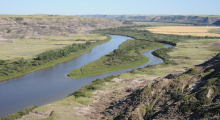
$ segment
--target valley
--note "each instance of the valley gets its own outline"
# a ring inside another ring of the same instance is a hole
[[[126,40],[111,52],[102,55],[94,60],[74,68],[69,65],[68,70],[62,68],[66,74],[72,69],[70,76],[83,77],[78,79],[87,81],[85,85],[81,85],[76,88],[72,88],[74,79],[67,78],[64,82],[70,81],[72,84],[68,83],[62,86],[69,86],[71,89],[68,97],[66,96],[59,100],[34,108],[31,107],[3,118],[0,120],[15,119],[21,120],[38,119],[51,120],[68,119],[79,120],[83,119],[90,120],[101,120],[136,119],[140,120],[147,119],[184,119],[188,118],[193,119],[219,119],[219,112],[219,65],[220,39],[218,27],[213,26],[209,27],[202,25],[211,25],[220,18],[217,16],[201,16],[197,17],[193,16],[197,21],[193,21],[190,16],[151,16],[152,18],[148,20],[146,16],[139,17],[117,16],[105,16],[106,19],[108,17],[126,20],[135,19],[139,19],[139,21],[130,25],[123,25],[122,21],[113,20],[111,25],[107,26],[103,25],[102,28],[95,27],[91,34],[86,34],[66,33],[69,35],[53,34],[46,34],[36,33],[41,35],[39,42],[34,43],[35,45],[39,44],[47,46],[55,44],[60,44],[41,51],[38,48],[39,53],[34,55],[37,59],[49,62],[54,60],[49,57],[43,57],[44,52],[46,53],[51,49],[55,53],[59,50],[65,50],[69,45],[73,47],[77,45],[80,49],[84,46],[91,45],[80,53],[75,56],[74,58],[90,50],[94,47],[111,40],[106,34],[113,36],[116,35],[132,37],[133,40]],[[162,48],[152,51],[152,54],[162,59],[165,62],[158,64],[148,64],[142,67],[131,69],[122,72],[118,72],[111,66],[121,69],[125,66],[131,64],[130,67],[137,63],[138,58],[144,58],[145,62],[141,62],[140,65],[147,62],[155,62],[147,58],[141,56],[140,52],[160,47],[162,47],[162,44],[169,44],[175,46],[172,48]],[[3,39],[23,41],[28,41],[30,38],[23,37],[21,38],[13,35],[1,36]],[[176,22],[181,18],[188,18],[183,21]],[[97,78],[91,79],[97,74],[101,75]],[[31,59],[32,53],[29,57],[25,57],[26,60]],[[108,48],[100,48],[99,52]],[[172,23],[166,23],[172,18]],[[27,46],[33,42],[28,43],[24,42]],[[89,52],[95,55],[93,50]],[[57,64],[61,62],[59,57]],[[52,17],[58,17],[60,20],[60,16],[52,16]],[[140,18],[144,18],[141,23]],[[60,59],[65,59],[68,55]],[[146,21],[151,21],[150,23],[146,23]],[[29,17],[23,19],[31,19]],[[116,22],[118,26],[114,26]],[[87,19],[94,19],[92,18],[84,18]],[[72,56],[67,59],[72,59]],[[86,28],[85,30],[92,30]],[[105,71],[114,73],[107,73]],[[51,16],[45,16],[50,18]],[[197,26],[198,24],[203,26]],[[67,54],[73,54],[72,52]]]

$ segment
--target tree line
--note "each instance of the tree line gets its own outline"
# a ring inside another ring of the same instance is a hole
[[[85,43],[80,43],[78,44],[74,43],[71,45],[69,45],[61,49],[53,50],[46,51],[35,56],[31,59],[27,60],[22,57],[23,58],[18,58],[14,60],[0,60],[0,79],[4,79],[5,77],[9,77],[14,75],[21,74],[34,69],[37,67],[45,65],[45,64],[58,59],[61,58],[72,55],[73,54],[83,50],[89,48],[94,44],[98,42],[98,39],[97,42],[94,42],[88,41]],[[110,40],[110,37],[108,37],[108,40]]]

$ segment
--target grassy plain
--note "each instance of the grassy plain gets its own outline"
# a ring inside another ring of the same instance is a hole
[[[145,30],[148,30],[154,33],[168,34],[183,35],[202,36],[213,36],[220,37],[220,35],[218,31],[219,31],[220,27],[210,26],[157,26],[155,27],[146,27]]]
[[[26,59],[32,58],[33,56],[48,50],[57,49],[62,48],[68,45],[75,43],[84,43],[87,41],[89,41],[102,40],[106,39],[106,36],[102,36],[94,34],[72,34],[68,36],[42,36],[40,40],[28,39],[18,39],[10,40],[13,42],[4,42],[0,40],[0,55],[1,53],[0,59],[5,60],[12,59],[20,57],[22,57]],[[86,41],[82,41],[82,40],[86,40]]]

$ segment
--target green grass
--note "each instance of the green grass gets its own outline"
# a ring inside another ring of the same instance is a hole
[[[81,74],[81,70],[79,69],[75,69],[72,71],[71,72],[69,75],[69,77],[76,78],[78,78],[83,77],[96,75],[106,73],[115,71],[124,69],[134,67],[147,63],[149,60],[148,58],[143,58],[145,59],[142,59],[138,61],[131,63],[119,66],[115,66],[110,68],[106,68],[99,70],[101,69],[97,69],[94,71],[89,72],[91,73],[87,73]],[[71,75],[71,73],[78,73],[81,75]],[[91,66],[89,65],[93,63],[91,63],[90,63],[86,65]]]

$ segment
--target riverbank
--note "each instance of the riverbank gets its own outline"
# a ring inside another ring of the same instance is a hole
[[[20,119],[20,120],[31,119],[35,120],[45,118],[53,120],[60,119],[71,119],[75,120],[88,119],[112,119],[116,117],[114,117],[108,114],[108,116],[106,115],[109,111],[113,104],[115,104],[125,100],[133,93],[132,95],[135,95],[135,91],[145,87],[146,95],[152,89],[146,86],[152,86],[155,82],[155,86],[158,83],[163,86],[167,85],[169,83],[167,79],[164,79],[164,76],[168,75],[169,73],[174,74],[179,74],[183,73],[187,70],[186,67],[189,68],[193,67],[195,65],[202,63],[208,58],[218,52],[208,50],[207,47],[211,43],[219,41],[220,40],[211,40],[205,45],[203,40],[193,41],[195,40],[188,40],[178,44],[174,50],[169,53],[171,59],[175,58],[175,61],[180,63],[176,65],[167,64],[167,65],[162,64],[135,70],[131,73],[126,73],[116,76],[111,76],[102,79],[98,79],[91,83],[83,87],[68,97],[52,103],[37,108],[32,112]],[[141,111],[146,111],[146,112],[152,108],[143,104],[137,104],[141,105],[134,110],[140,110],[140,114],[141,113],[146,113]],[[151,105],[155,104],[159,99],[157,99],[161,94],[156,95],[154,90],[151,94],[155,94],[155,97],[150,96],[149,100],[153,103]],[[190,57],[190,59],[185,59],[181,63],[181,58],[177,56],[184,54],[186,57]],[[190,49],[198,54],[204,53],[204,56],[198,55],[195,56],[195,53],[187,51],[186,49]],[[41,113],[45,113],[45,116],[36,117]],[[199,48],[195,49],[195,46],[200,46]],[[183,46],[188,47],[183,49]],[[141,98],[140,96],[135,98]],[[119,110],[118,112],[124,112]],[[129,102],[134,102],[133,100]]]
[[[44,69],[9,80],[8,81],[0,82],[0,92],[1,96],[0,105],[0,118],[10,114],[21,110],[29,106],[34,106],[32,105],[40,106],[56,101],[68,96],[71,93],[82,87],[87,84],[88,84],[98,78],[103,78],[110,75],[119,74],[137,68],[137,67],[133,68],[124,69],[119,71],[112,72],[94,76],[81,78],[77,79],[72,79],[65,76],[73,69],[79,68],[93,61],[94,61],[118,48],[120,44],[128,39],[133,39],[125,36],[111,35],[112,39],[110,41],[100,45],[98,45],[91,50],[77,57],[66,62],[61,63],[48,68]],[[155,64],[162,62],[160,61],[158,62],[154,61]],[[138,66],[138,67],[142,67],[146,65]],[[149,58],[154,59],[150,56]]]
[[[62,62],[64,62],[77,57],[78,56],[82,55],[82,54],[87,52],[91,50],[94,47],[98,45],[102,44],[111,40],[111,37],[109,36],[108,35],[106,40],[101,40],[94,43],[92,45],[85,49],[79,51],[73,54],[60,58],[53,60],[42,65],[36,66],[32,66],[21,72],[17,72],[9,75],[10,76],[0,76],[0,81],[3,81],[8,80],[12,78],[18,77],[32,72],[47,68],[53,66]]]
[[[194,66],[202,63],[212,56],[213,56],[218,52],[209,50],[209,44],[218,42],[220,40],[209,39],[210,40],[187,40],[183,42],[178,43],[174,50],[169,53],[170,59],[178,63],[177,65],[166,64],[162,64],[151,66],[141,69],[137,69],[132,72],[124,73],[118,76],[114,76],[104,79],[99,79],[85,86],[80,89],[74,94],[68,97],[52,103],[37,108],[32,112],[28,115],[23,117],[21,120],[26,120],[24,119],[32,118],[33,120],[45,118],[50,119],[71,119],[75,120],[84,119],[109,119],[113,119],[112,117],[106,116],[102,113],[106,110],[111,107],[112,103],[117,103],[124,100],[125,96],[129,95],[135,90],[143,88],[145,86],[149,86],[156,81],[171,73],[183,73],[188,69]],[[142,104],[134,110],[149,110],[152,108],[148,108]],[[53,111],[53,114],[38,118],[37,117],[41,112],[44,113],[50,112]],[[152,100],[156,100],[159,94],[154,97],[151,96]],[[187,57],[189,59],[182,59]],[[166,82],[164,80],[163,86]],[[118,112],[123,112],[122,110]],[[82,93],[80,97],[80,93]]]
[[[77,69],[72,70],[68,75],[69,77],[74,78],[86,77],[87,76],[96,75],[105,73],[115,71],[132,67],[139,66],[148,62],[149,60],[148,58],[140,53],[140,51],[145,51],[151,49],[153,49],[164,46],[162,45],[164,44],[154,42],[150,42],[141,40],[127,40],[120,45],[118,49],[116,49],[112,52],[106,55],[101,57],[101,58],[82,67]]]

